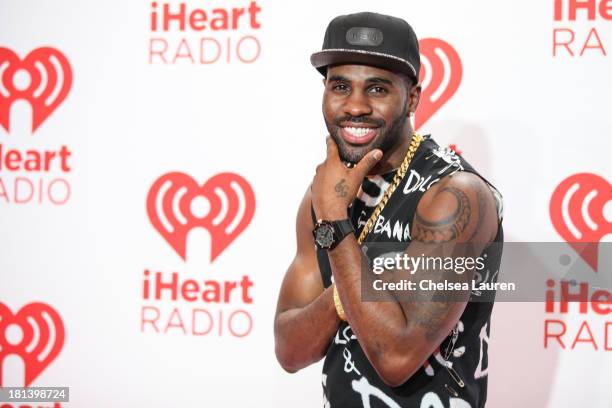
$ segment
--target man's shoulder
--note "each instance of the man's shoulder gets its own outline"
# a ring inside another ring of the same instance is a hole
[[[494,200],[498,215],[500,221],[503,217],[503,197],[499,189],[491,182],[457,150],[456,146],[452,145],[444,147],[438,144],[431,135],[424,135],[422,158],[431,172],[437,175],[438,181],[431,187],[443,188],[448,186],[475,192],[480,191],[490,191],[493,200]]]

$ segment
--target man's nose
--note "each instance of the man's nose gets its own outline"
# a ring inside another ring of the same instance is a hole
[[[352,92],[347,99],[344,107],[345,113],[351,115],[349,116],[358,117],[364,115],[368,115],[372,113],[372,109],[369,103],[367,96],[360,92]]]

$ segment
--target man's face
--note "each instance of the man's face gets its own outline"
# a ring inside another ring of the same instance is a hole
[[[386,70],[364,65],[347,65],[330,66],[327,71],[323,101],[323,113],[327,128],[331,136],[338,146],[341,159],[348,162],[355,163],[362,159],[369,151],[378,148],[385,152],[392,148],[400,139],[408,118],[408,93],[404,79],[399,75]]]

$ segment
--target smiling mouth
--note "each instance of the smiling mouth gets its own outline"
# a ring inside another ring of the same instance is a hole
[[[340,126],[340,133],[343,140],[350,144],[355,145],[364,145],[370,142],[377,136],[379,128],[377,127],[351,126]]]

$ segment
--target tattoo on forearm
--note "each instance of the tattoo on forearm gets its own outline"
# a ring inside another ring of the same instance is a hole
[[[454,212],[444,219],[433,221],[425,219],[421,213],[417,210],[415,217],[415,221],[413,239],[427,243],[443,243],[451,241],[458,238],[465,229],[469,222],[472,214],[472,210],[467,195],[462,190],[452,187],[444,187],[438,194],[445,192],[452,194],[456,202],[456,208]]]
[[[345,183],[346,181],[343,177],[335,186],[335,190],[336,192],[339,197],[346,197],[348,193],[347,191],[348,187]]]
[[[418,311],[414,313],[414,318],[418,326],[422,328],[425,332],[426,339],[429,341],[434,341],[439,335],[440,323],[446,316],[449,311],[448,303],[442,302],[431,301],[426,303],[422,303]]]

